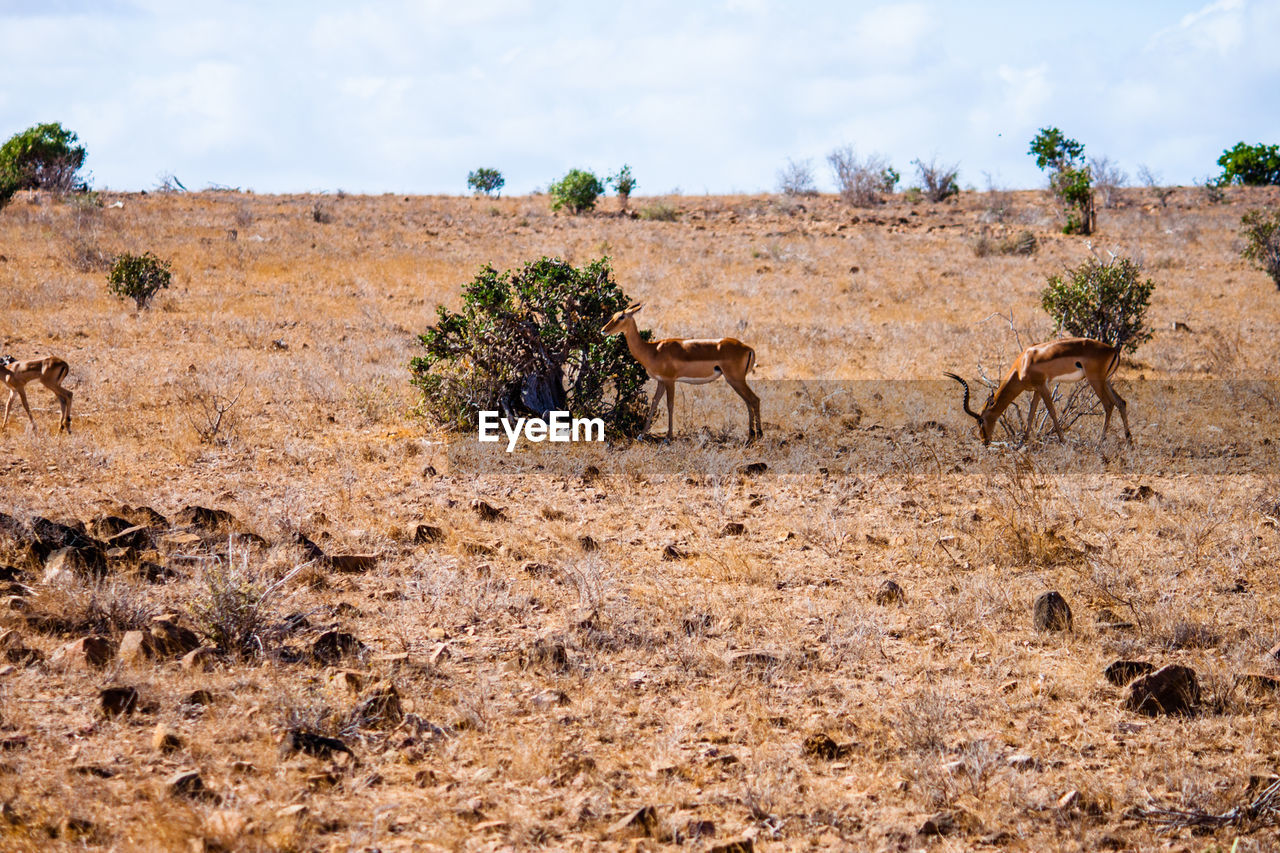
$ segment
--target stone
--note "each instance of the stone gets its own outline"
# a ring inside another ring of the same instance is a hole
[[[628,814],[607,828],[606,833],[610,836],[617,838],[627,838],[660,837],[661,821],[656,808],[650,805],[646,805]]]
[[[179,526],[194,527],[203,529],[212,532],[217,532],[223,529],[239,529],[241,525],[236,517],[228,511],[219,509],[212,509],[196,505],[183,507],[174,517],[174,523]]]
[[[744,464],[738,469],[740,474],[745,475],[757,475],[765,473],[768,469],[768,464],[761,461]]]
[[[380,555],[344,554],[342,555],[330,555],[327,559],[332,569],[338,572],[352,574],[366,572],[376,566]]]
[[[215,694],[211,691],[207,689],[196,689],[183,697],[182,704],[190,706],[208,706],[214,704],[216,700]]]
[[[754,853],[754,840],[748,836],[742,838],[711,846],[706,849],[706,853]],[[713,829],[715,824],[711,824]]]
[[[875,602],[880,605],[885,606],[893,605],[902,606],[906,600],[905,592],[901,586],[893,579],[886,579],[877,590],[874,597]]]
[[[490,522],[508,519],[504,509],[496,507],[483,500],[476,498],[471,503],[471,509],[483,520]]]
[[[312,642],[311,655],[318,662],[329,665],[336,663],[344,657],[351,655],[357,655],[364,651],[366,647],[352,634],[337,630],[330,630],[321,634]]]
[[[91,635],[66,644],[58,649],[53,655],[52,662],[74,667],[91,667],[98,668],[105,667],[115,659],[116,646],[105,636]]]
[[[744,524],[740,522],[727,522],[720,531],[720,537],[728,537],[741,536],[745,534],[746,528]]]
[[[1123,705],[1125,709],[1151,716],[1166,714],[1192,714],[1202,698],[1196,674],[1190,667],[1175,664],[1166,666],[1148,674],[1141,676],[1129,683]]]
[[[1125,660],[1121,659],[1115,661],[1105,669],[1104,675],[1109,682],[1117,686],[1123,687],[1136,678],[1154,671],[1155,665],[1147,661]]]
[[[340,739],[321,735],[304,729],[292,728],[286,731],[277,750],[282,759],[299,752],[318,758],[327,759],[342,753],[354,759],[354,752]]]
[[[391,728],[397,725],[403,720],[404,714],[399,693],[394,684],[388,681],[381,681],[371,686],[360,695],[358,703],[353,712],[353,717],[359,720],[366,728]]]
[[[125,633],[121,640],[117,653],[117,658],[126,665],[135,666],[149,663],[155,656],[149,633],[139,630],[130,630]]]
[[[598,551],[600,546],[597,541],[591,535],[583,535],[578,538],[578,542],[581,550],[588,553]]]
[[[925,820],[918,831],[921,836],[945,836],[951,834],[958,828],[954,815],[948,812],[938,812]]]
[[[184,748],[185,744],[181,737],[174,731],[160,722],[153,731],[151,743],[154,750],[164,753],[176,752]]]
[[[99,694],[100,708],[106,716],[117,716],[131,714],[137,709],[139,694],[136,688],[129,686],[113,686],[101,690]]]
[[[181,658],[181,666],[184,671],[193,672],[207,672],[213,669],[218,663],[218,653],[216,649],[210,646],[200,646],[190,651]]]
[[[79,579],[87,578],[94,575],[89,563],[80,549],[68,547],[51,552],[45,562],[42,580],[46,585],[55,586],[67,585]],[[104,572],[97,572],[98,576]]]
[[[191,630],[178,624],[170,618],[161,616],[151,622],[148,629],[150,640],[156,656],[165,659],[179,657],[201,646],[200,638]]]
[[[168,778],[165,783],[166,790],[175,797],[206,800],[220,802],[221,798],[207,788],[201,775],[198,770],[184,770],[176,773]]]
[[[679,545],[675,543],[668,543],[663,547],[662,554],[662,560],[667,561],[676,561],[684,559],[688,556],[687,551]]]
[[[1035,769],[1039,766],[1039,762],[1033,757],[1025,754],[1015,754],[1007,758],[1006,762],[1008,766],[1015,770],[1022,771],[1027,771]]]
[[[1040,631],[1070,631],[1072,627],[1072,616],[1070,608],[1065,599],[1057,591],[1048,591],[1038,596],[1034,603],[1033,618],[1034,627]]]
[[[445,537],[445,533],[440,527],[426,524],[420,524],[415,528],[414,537],[414,542],[418,544],[427,544],[441,542]]]
[[[852,744],[841,744],[837,742],[827,734],[819,732],[811,734],[803,741],[803,751],[806,756],[831,761],[842,759],[848,756],[852,751]]]

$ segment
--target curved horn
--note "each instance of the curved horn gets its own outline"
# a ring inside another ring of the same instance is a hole
[[[959,376],[953,373],[947,372],[944,375],[955,380],[962,385],[964,390],[963,403],[962,403],[964,411],[980,423],[982,422],[982,416],[970,409],[970,390],[967,382]]]

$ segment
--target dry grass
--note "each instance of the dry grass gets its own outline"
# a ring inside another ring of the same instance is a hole
[[[1037,193],[1002,193],[1011,231],[1034,234],[1035,254],[974,254],[991,199],[850,210],[834,198],[681,197],[632,200],[667,217],[551,216],[544,198],[265,197],[236,193],[112,195],[92,211],[42,198],[20,198],[0,215],[3,350],[20,357],[56,353],[71,362],[77,432],[54,437],[54,401],[32,387],[40,434],[13,423],[0,437],[1,513],[87,521],[143,504],[170,515],[191,504],[227,509],[268,544],[171,538],[147,555],[176,574],[163,584],[118,571],[97,582],[55,586],[0,532],[0,564],[20,568],[27,608],[2,617],[45,661],[0,674],[0,848],[215,849],[598,849],[708,845],[748,837],[765,849],[1155,848],[1170,842],[1265,850],[1280,839],[1264,822],[1163,829],[1133,816],[1151,806],[1217,815],[1250,801],[1249,776],[1273,771],[1280,705],[1238,680],[1243,673],[1280,674],[1264,654],[1280,637],[1276,386],[1244,383],[1275,378],[1280,302],[1268,280],[1239,259],[1233,242],[1239,215],[1268,192],[1231,189],[1221,205],[1179,191],[1161,208],[1119,189],[1094,245],[1145,257],[1158,283],[1151,314],[1158,335],[1119,371],[1137,443],[1096,445],[1099,416],[1077,420],[1064,444],[1037,438],[1028,449],[979,446],[942,371],[994,375],[1050,327],[1036,305],[1045,276],[1086,257],[1083,242],[1056,233],[1053,208]],[[723,385],[678,391],[675,444],[583,449],[521,461],[471,458],[415,417],[406,368],[418,333],[484,262],[505,269],[546,253],[583,263],[605,251],[659,335],[734,334],[756,347],[767,439],[747,449],[742,403]],[[162,660],[83,671],[52,660],[56,648],[90,630],[115,640],[165,612],[204,632],[240,638],[205,673]],[[1186,664],[1200,672],[1205,706],[1194,717],[1148,718],[1125,712],[1102,670],[1117,657]],[[94,254],[147,250],[173,261],[174,283],[142,314],[109,298]],[[1031,601],[1054,588],[1074,607],[1074,632],[1042,635],[1031,628]],[[343,739],[356,758],[277,749],[287,729]],[[372,570],[343,574],[308,554],[299,532],[330,553],[379,555]],[[97,691],[118,683],[139,689],[138,712],[105,717]],[[171,795],[165,779],[194,767],[220,801]],[[314,638],[334,628],[361,641],[317,657]],[[906,602],[876,604],[875,592],[890,577],[905,588]],[[394,684],[401,714],[359,690]],[[469,508],[477,498],[504,510],[505,519],[485,520]],[[179,736],[177,749],[153,746],[157,724]],[[414,543],[418,524],[440,528],[438,541]],[[628,829],[614,823],[646,805],[654,808]],[[831,738],[826,751],[805,748],[815,733]]]

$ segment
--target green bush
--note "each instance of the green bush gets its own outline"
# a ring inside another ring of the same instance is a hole
[[[1240,141],[1233,148],[1226,150],[1216,163],[1224,170],[1218,179],[1219,184],[1268,185],[1280,185],[1280,145],[1265,145],[1260,143],[1251,147]]]
[[[1155,285],[1151,279],[1141,280],[1141,265],[1127,258],[1113,257],[1106,264],[1092,257],[1079,266],[1048,278],[1048,285],[1040,294],[1042,307],[1056,323],[1056,331],[1103,341],[1131,352],[1151,338],[1152,333],[1147,326],[1145,317]]]
[[[158,290],[169,288],[171,277],[170,263],[158,258],[149,251],[140,256],[124,253],[115,258],[108,275],[108,292],[122,299],[129,298],[134,300],[139,311],[146,308]]]
[[[475,193],[487,196],[498,195],[505,184],[505,179],[499,170],[492,168],[480,168],[468,174],[467,184]]]
[[[592,172],[573,168],[561,180],[549,186],[549,193],[553,199],[552,210],[559,210],[564,206],[571,212],[577,214],[594,208],[598,197],[604,192],[605,188],[599,178]]]
[[[616,312],[625,309],[632,301],[615,283],[606,257],[578,269],[560,259],[543,258],[526,264],[520,272],[500,272],[486,265],[462,291],[463,305],[459,314],[438,307],[437,323],[418,338],[425,352],[410,362],[411,382],[421,390],[423,411],[451,429],[468,429],[477,425],[479,410],[543,415],[552,410],[569,411],[572,417],[602,417],[611,433],[632,436],[639,433],[645,412],[644,387],[648,374],[629,352],[622,336],[602,336],[601,329]]]
[[[74,132],[65,129],[58,123],[47,123],[34,126],[13,136],[0,147],[0,188],[6,183],[16,185],[16,189],[45,189],[57,191],[83,190],[87,183],[77,175],[87,155],[85,148],[77,144],[78,138]]]
[[[1268,274],[1280,290],[1280,208],[1268,212],[1263,210],[1252,210],[1245,213],[1241,220],[1242,229],[1241,234],[1247,244],[1241,253],[1244,258],[1253,262],[1255,266]]]
[[[6,174],[0,173],[0,210],[7,206],[10,201],[19,188],[18,182]]]
[[[621,202],[621,206],[625,210],[630,195],[637,185],[629,165],[624,164],[616,175],[611,176],[608,180],[609,184],[613,186]]]
[[[1036,158],[1037,168],[1050,171],[1050,190],[1063,206],[1066,222],[1063,233],[1088,235],[1094,231],[1096,218],[1091,170],[1084,160],[1084,145],[1075,140],[1066,138],[1057,127],[1042,128],[1032,142],[1028,153]]]

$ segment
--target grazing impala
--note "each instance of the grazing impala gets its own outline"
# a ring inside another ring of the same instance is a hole
[[[722,376],[747,405],[749,412],[749,441],[763,435],[758,397],[747,384],[746,377],[755,365],[755,354],[752,348],[734,338],[708,339],[680,339],[672,338],[655,341],[643,341],[633,316],[643,307],[637,303],[615,314],[602,330],[604,335],[623,334],[632,354],[658,384],[644,427],[646,432],[664,395],[667,399],[668,421],[667,439],[672,439],[675,382],[701,384],[714,381]]]
[[[69,365],[63,360],[54,356],[17,362],[12,356],[0,356],[0,380],[10,391],[5,408],[3,424],[0,428],[7,428],[12,403],[15,396],[19,398],[30,419],[32,429],[37,428],[26,397],[25,387],[31,380],[37,380],[46,387],[57,397],[61,411],[59,431],[65,430],[70,432],[72,392],[62,387],[60,383],[65,379],[69,371]]]
[[[1043,401],[1052,419],[1059,441],[1065,440],[1048,386],[1050,382],[1074,382],[1086,378],[1102,403],[1105,415],[1101,441],[1105,439],[1113,408],[1118,407],[1124,426],[1126,441],[1133,442],[1127,421],[1126,404],[1110,384],[1109,378],[1119,364],[1120,349],[1100,341],[1086,338],[1069,338],[1031,346],[1024,351],[994,393],[989,397],[980,415],[969,407],[970,394],[967,382],[952,372],[944,374],[964,386],[963,408],[966,413],[977,420],[983,444],[989,444],[995,427],[1004,411],[1019,395],[1028,390],[1033,391],[1023,443],[1028,440],[1038,401]]]

